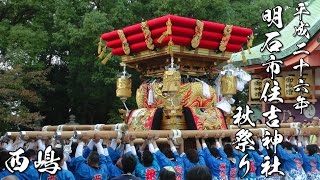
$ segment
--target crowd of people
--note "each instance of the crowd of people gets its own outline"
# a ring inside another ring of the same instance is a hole
[[[138,146],[134,144],[134,137],[126,135],[122,138],[120,144],[117,139],[100,139],[99,134],[95,134],[94,138],[90,139],[84,135],[79,140],[67,142],[66,141],[50,140],[39,137],[36,141],[32,140],[26,141],[18,138],[14,141],[10,139],[6,143],[2,142],[0,152],[1,166],[0,179],[11,180],[18,179],[39,180],[71,180],[75,179],[84,180],[105,180],[109,179],[120,180],[135,180],[139,179],[146,180],[208,180],[215,179],[219,180],[258,179],[289,179],[302,180],[311,179],[320,180],[320,155],[318,146],[315,144],[308,144],[308,138],[302,137],[286,137],[284,141],[276,146],[276,154],[280,159],[281,165],[279,169],[284,174],[278,173],[274,173],[266,177],[261,166],[264,161],[264,157],[268,155],[272,165],[275,149],[266,149],[262,144],[261,139],[254,137],[255,145],[253,150],[248,149],[244,152],[235,149],[231,138],[223,138],[209,139],[197,136],[195,138],[195,148],[185,148],[183,140],[180,146],[176,146],[173,139],[168,138],[168,142],[169,146],[162,147],[157,145],[157,138],[149,136],[142,145]],[[39,152],[45,152],[48,147],[53,147],[54,157],[61,169],[54,174],[39,171],[35,166],[35,162]],[[20,156],[29,159],[26,169],[20,172],[17,168],[14,172],[10,172],[7,167],[9,162],[14,169],[13,164],[22,166],[23,162],[16,160],[7,161],[14,155],[9,152],[16,152],[23,147],[24,153]],[[247,155],[249,166],[241,166],[241,158]]]

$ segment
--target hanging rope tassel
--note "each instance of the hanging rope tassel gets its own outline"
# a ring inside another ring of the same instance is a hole
[[[161,44],[164,38],[172,34],[172,29],[171,31],[172,24],[170,19],[169,17],[167,23],[166,21],[167,29],[164,33],[163,31],[163,33],[157,41],[157,42]]]
[[[104,56],[106,52],[106,47],[103,47],[101,52],[98,57],[100,59],[102,59]]]
[[[173,56],[173,46],[174,44],[171,37],[170,40],[168,43],[168,55],[169,53],[172,58]]]
[[[242,61],[245,65],[247,62],[246,57],[244,52],[243,47],[241,53],[242,57]]]
[[[251,34],[247,43],[247,46],[249,54],[251,54],[251,49],[253,42],[254,38],[253,34]]]
[[[100,40],[98,44],[98,54],[100,54],[102,50],[103,42],[102,44],[102,39],[100,37]]]
[[[110,59],[112,55],[111,51],[101,62],[101,64],[105,65]]]

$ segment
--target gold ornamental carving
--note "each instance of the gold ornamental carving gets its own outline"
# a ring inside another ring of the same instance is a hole
[[[145,39],[146,44],[148,48],[148,49],[153,50],[154,48],[153,40],[151,36],[151,30],[150,32],[149,27],[147,23],[148,22],[142,22],[141,24],[141,28],[143,32]]]
[[[128,43],[124,33],[122,30],[118,30],[117,32],[121,41],[122,41],[122,47],[125,54],[128,55],[130,54],[130,50],[129,43]]]
[[[132,84],[131,79],[130,79],[126,77],[121,77],[117,79],[117,83],[116,96],[122,98],[127,98],[131,97],[132,94],[131,89]]]
[[[236,85],[237,87],[237,81],[236,76],[229,75],[225,75],[221,77],[221,91],[223,95],[235,95],[237,92]]]
[[[232,28],[234,26],[230,25],[226,25],[226,27],[224,29],[223,37],[220,43],[219,50],[223,52],[226,50],[226,47],[228,43],[231,36]]]
[[[167,23],[166,21],[167,30],[164,32],[163,33],[159,38],[157,41],[159,42],[157,43],[162,43],[163,39],[168,36],[172,34],[172,28],[171,30],[172,26],[171,20],[169,17]]]
[[[165,93],[171,93],[178,92],[181,84],[181,75],[179,71],[173,70],[167,70],[166,72],[165,70],[163,77],[163,81],[162,92]]]
[[[202,35],[204,24],[202,21],[198,20],[196,22],[195,33],[191,42],[191,44],[193,48],[197,48],[199,46],[201,38],[202,38]]]

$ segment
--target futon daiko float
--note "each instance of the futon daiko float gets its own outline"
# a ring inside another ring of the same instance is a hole
[[[228,61],[233,52],[243,51],[244,44],[250,50],[253,38],[251,29],[235,26],[171,15],[161,17],[102,34],[98,52],[102,63],[106,64],[112,55],[120,56],[122,60],[120,64],[123,68],[123,72],[118,75],[116,95],[122,100],[126,108],[123,112],[125,122],[131,130],[167,130],[171,129],[190,130],[200,130],[227,129],[226,116],[231,113],[232,96],[239,90],[243,89],[243,85],[250,80],[250,75],[239,69],[233,67]],[[132,95],[132,82],[126,68],[134,69],[141,74],[142,83],[135,93],[138,109],[129,110],[124,102]]]

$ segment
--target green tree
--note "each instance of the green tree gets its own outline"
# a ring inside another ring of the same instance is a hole
[[[45,88],[49,86],[49,83],[46,79],[46,75],[44,71],[33,70],[19,66],[14,66],[13,68],[7,69],[2,69],[0,72],[0,116],[1,124],[5,125],[0,127],[2,130],[6,130],[10,124],[15,126],[16,128],[23,127],[34,128],[37,122],[44,118],[38,111],[40,106],[42,102],[42,96],[38,93],[40,88],[41,89]]]
[[[122,28],[136,23],[168,14],[172,14],[223,23],[247,27],[253,29],[255,34],[254,46],[265,40],[264,34],[276,28],[268,29],[267,24],[261,20],[261,13],[266,9],[281,5],[284,9],[283,19],[285,25],[292,19],[294,8],[297,4],[295,0],[285,0],[281,1],[271,0],[256,0],[252,1],[244,0],[231,1],[227,0],[80,0],[49,0],[45,1],[27,0],[6,0],[0,2],[0,61],[12,64],[15,70],[16,65],[20,65],[20,69],[32,72],[41,72],[46,81],[50,81],[52,89],[44,82],[42,88],[33,88],[32,92],[36,93],[40,100],[36,107],[31,103],[24,104],[25,108],[31,112],[36,112],[45,117],[42,124],[61,124],[66,122],[70,113],[75,114],[79,123],[105,123],[121,121],[117,110],[124,107],[119,99],[115,96],[116,74],[121,71],[119,57],[113,56],[106,65],[102,65],[97,59],[97,45],[99,41],[99,36],[103,33]],[[132,110],[135,106],[134,92],[140,83],[138,74],[130,71],[133,75],[133,97],[128,100],[128,105]],[[28,81],[18,87],[28,88]],[[246,98],[243,93],[239,99]]]

